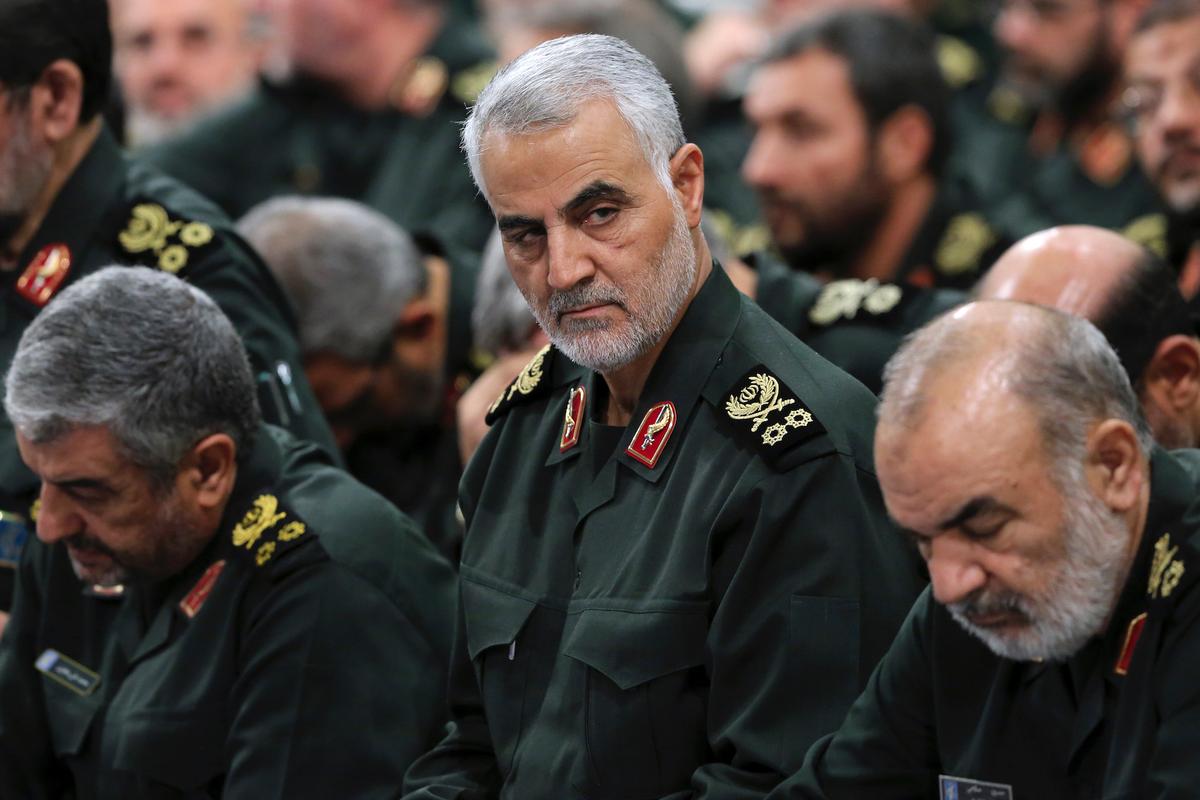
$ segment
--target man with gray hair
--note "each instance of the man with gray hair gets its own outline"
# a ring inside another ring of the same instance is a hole
[[[1140,798],[1193,797],[1200,782],[1200,687],[1194,678],[1200,633],[1200,453],[1154,448],[1122,363],[1091,323],[1055,310],[1013,302],[989,301],[970,305],[939,318],[909,340],[888,366],[874,451],[888,512],[913,540],[928,565],[931,583],[839,731],[811,748],[802,769],[773,798]]]
[[[442,701],[453,601],[453,572],[403,515],[330,464],[323,451],[261,422],[252,376],[241,341],[228,320],[208,296],[169,274],[108,267],[66,289],[25,329],[6,379],[5,405],[24,461],[42,482],[35,539],[24,551],[11,621],[0,641],[0,792],[4,798],[85,797],[116,800],[170,796],[327,798],[384,796],[395,790],[411,758],[430,747],[444,720]]]
[[[275,198],[252,209],[238,224],[239,231],[255,247],[279,281],[296,311],[305,372],[352,474],[412,516],[447,555],[456,559],[460,532],[455,513],[457,486],[461,474],[453,412],[457,396],[474,372],[470,364],[470,323],[475,293],[475,260],[421,249],[410,235],[382,214],[356,202],[335,198],[309,198],[292,195]]]
[[[450,687],[452,723],[444,741],[411,768],[404,787],[410,798],[502,796],[526,798],[751,797],[762,795],[799,765],[800,750],[838,724],[920,589],[918,563],[886,522],[869,455],[874,399],[862,386],[814,354],[738,292],[712,259],[699,227],[703,201],[703,155],[684,138],[670,90],[651,63],[626,43],[607,36],[581,35],[545,42],[505,67],[480,96],[462,134],[472,172],[498,221],[509,270],[550,341],[491,405],[490,430],[465,472],[458,499],[467,526],[460,575],[460,613]]]

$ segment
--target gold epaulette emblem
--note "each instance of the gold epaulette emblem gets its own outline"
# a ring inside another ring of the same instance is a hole
[[[750,370],[725,393],[711,399],[721,412],[720,416],[730,424],[736,436],[753,449],[773,467],[782,467],[786,458],[797,446],[825,434],[826,430],[810,409],[765,365],[759,364]],[[725,397],[723,404],[716,398]]]
[[[499,64],[495,61],[483,61],[471,67],[462,70],[455,74],[452,80],[450,90],[454,98],[467,105],[475,103],[479,95],[499,70]]]
[[[157,259],[157,266],[164,271],[174,274],[187,267],[191,250],[209,244],[214,239],[214,231],[207,223],[173,219],[163,206],[153,203],[141,203],[134,207],[126,227],[118,236],[119,243],[130,254],[152,253]]]
[[[760,223],[745,225],[739,225],[728,212],[718,209],[707,209],[704,214],[718,237],[725,242],[730,252],[740,258],[769,247],[771,243],[770,233],[766,226]]]
[[[984,67],[982,59],[972,47],[962,40],[955,37],[942,35],[937,39],[937,59],[940,70],[947,84],[953,89],[959,89],[971,83],[981,76]]]
[[[268,538],[267,534],[276,530],[279,523],[289,517],[288,512],[279,508],[278,498],[272,494],[262,494],[255,499],[241,521],[233,527],[232,540],[234,546],[252,550],[257,546],[255,557],[256,564],[261,567],[267,563],[275,553],[278,547],[277,541],[286,543],[297,539],[306,532],[306,524],[293,518],[278,529],[274,538]]]
[[[1179,547],[1171,545],[1169,532],[1161,537],[1155,542],[1148,586],[1148,595],[1153,598],[1167,598],[1178,585],[1184,573],[1184,566],[1183,561],[1177,558]]]
[[[502,409],[515,400],[532,395],[542,382],[545,370],[545,361],[551,349],[551,345],[545,345],[522,370],[509,386],[499,394],[490,406],[487,413],[487,419],[489,424]]]
[[[1121,231],[1122,235],[1134,242],[1145,247],[1161,257],[1166,257],[1168,252],[1167,238],[1168,230],[1168,223],[1165,215],[1161,213],[1151,213],[1137,218],[1124,227]]]
[[[401,111],[412,116],[423,117],[431,113],[445,93],[449,79],[448,70],[444,62],[434,56],[425,56],[416,60],[394,87],[391,93],[391,99],[394,106]]]
[[[983,254],[998,241],[996,234],[981,215],[977,213],[963,213],[952,218],[939,244],[935,257],[937,270],[946,275],[957,275],[980,270]]]
[[[842,318],[851,319],[856,317],[860,309],[874,316],[886,314],[898,305],[903,295],[903,290],[895,284],[882,284],[874,278],[866,280],[846,279],[832,282],[823,288],[809,314],[810,321],[817,325],[826,326]]]

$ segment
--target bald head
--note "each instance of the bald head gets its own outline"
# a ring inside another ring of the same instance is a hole
[[[1028,236],[1011,247],[995,264],[981,281],[976,291],[978,299],[1015,300],[1053,308],[1097,322],[1106,309],[1115,290],[1127,281],[1145,257],[1145,251],[1138,245],[1113,231],[1091,226],[1064,226],[1050,229]]]

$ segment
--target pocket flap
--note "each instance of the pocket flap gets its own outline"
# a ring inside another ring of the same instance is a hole
[[[578,621],[565,642],[563,653],[600,672],[624,690],[668,674],[704,664],[708,624],[706,611],[635,611],[600,609],[586,609],[580,613]]]
[[[508,645],[516,639],[536,605],[533,601],[511,595],[475,582],[463,576],[460,582],[469,656],[472,660],[489,647]]]

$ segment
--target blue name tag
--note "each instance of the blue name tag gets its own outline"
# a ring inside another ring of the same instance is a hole
[[[29,530],[25,518],[9,512],[0,512],[0,562],[5,561],[15,563],[19,562],[21,553],[29,535]]]
[[[56,651],[48,648],[35,660],[35,668],[52,680],[81,696],[87,696],[93,693],[101,681],[100,675]]]
[[[965,778],[943,775],[939,775],[939,800],[1013,800],[1013,794],[1011,785],[986,782]]]

